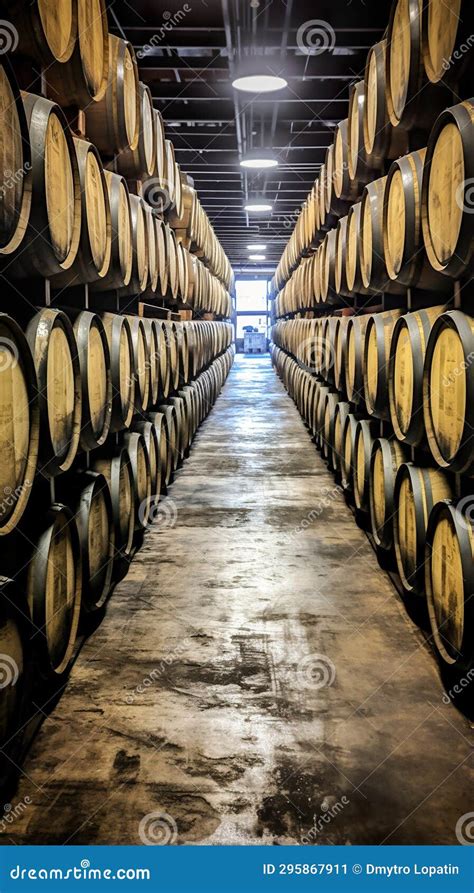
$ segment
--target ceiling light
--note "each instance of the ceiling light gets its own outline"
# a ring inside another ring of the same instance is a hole
[[[280,90],[287,86],[287,81],[282,77],[274,73],[271,67],[274,60],[266,58],[262,56],[250,56],[243,59],[237,66],[232,84],[234,88],[245,92],[264,93]]]
[[[263,212],[272,210],[272,204],[268,203],[261,200],[259,201],[257,200],[253,201],[253,200],[246,203],[243,210],[250,212]]]
[[[266,258],[266,256],[261,254],[250,254],[249,256],[249,260],[258,261],[264,261]]]
[[[181,122],[177,121],[173,121],[175,122],[167,122],[169,127],[178,128],[176,127],[181,127]]]
[[[264,244],[256,244],[252,245],[247,245],[247,250],[252,251],[259,251],[264,250],[268,247]]]
[[[278,161],[272,153],[264,149],[256,149],[246,154],[240,162],[240,167],[258,169],[273,168],[278,166]]]

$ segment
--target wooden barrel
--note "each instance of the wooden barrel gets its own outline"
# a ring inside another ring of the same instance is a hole
[[[81,108],[104,97],[107,85],[109,65],[107,16],[105,0],[77,0],[77,37],[71,56],[66,62],[62,60],[52,62],[45,70],[48,95],[62,106],[77,106]]]
[[[361,271],[361,202],[359,201],[352,205],[348,213],[347,231],[346,262],[345,276],[348,287],[351,293],[367,293],[367,290],[363,283]]]
[[[175,407],[172,405],[164,404],[159,406],[159,412],[164,415],[164,422],[166,433],[166,438],[168,446],[168,456],[169,460],[167,464],[165,480],[166,487],[168,487],[172,479],[174,470],[177,468],[179,455],[179,434]]]
[[[159,362],[159,389],[161,396],[165,399],[168,397],[170,389],[170,382],[171,378],[168,357],[167,330],[162,320],[152,320],[156,331],[157,347]]]
[[[455,278],[462,276],[472,270],[474,238],[473,194],[474,172],[474,98],[445,110],[437,120],[430,134],[425,160],[422,191],[422,222],[424,243],[430,262],[434,269]]]
[[[157,290],[159,278],[158,259],[158,243],[157,228],[155,224],[155,218],[151,208],[144,202],[143,207],[146,220],[147,245],[148,261],[148,278],[147,287],[154,294]]]
[[[406,153],[408,146],[408,140],[406,131],[399,127],[394,127],[389,118],[386,98],[387,40],[383,39],[374,45],[368,52],[365,74],[365,91],[366,101],[364,107],[364,144],[366,152],[374,168],[378,167],[382,169],[387,159],[395,158]]]
[[[72,286],[102,279],[108,274],[111,260],[111,218],[108,191],[100,157],[94,146],[86,140],[73,137],[79,172],[81,191],[81,231],[79,249],[73,264],[65,271],[51,278],[55,287]]]
[[[61,497],[67,500],[67,504],[73,513],[77,524],[81,549],[82,571],[82,609],[87,615],[102,607],[109,593],[111,583],[115,546],[111,496],[106,478],[100,473],[87,471],[70,478],[69,482],[59,479]]]
[[[156,109],[154,108],[156,144],[156,162],[155,175],[160,189],[164,189],[164,182],[166,174],[166,156],[165,133],[165,125],[161,113]]]
[[[347,215],[339,219],[336,232],[336,245],[335,250],[336,254],[335,267],[335,290],[337,294],[347,297],[351,297],[352,293],[348,286],[346,276],[346,261],[347,239],[347,229],[348,217]]]
[[[34,640],[34,646],[49,671],[59,675],[66,671],[70,663],[76,639],[81,605],[82,583],[81,549],[76,521],[70,509],[63,505],[55,504],[45,514],[37,519],[34,547],[28,567],[26,590],[30,616],[33,624],[40,633]]]
[[[156,326],[153,325],[153,321],[142,317],[142,321],[145,331],[147,343],[147,368],[149,379],[148,404],[150,408],[156,405],[159,393],[160,375],[160,367],[159,344]]]
[[[440,0],[427,0],[423,17],[422,40],[422,50],[425,72],[431,83],[437,84],[443,80],[455,84],[459,95],[459,81],[465,71],[471,75],[469,52],[472,47],[472,6],[468,0],[450,0],[449,5]]]
[[[397,565],[402,584],[406,592],[421,597],[424,593],[425,575],[425,554],[426,532],[431,511],[436,503],[452,496],[451,488],[445,475],[439,470],[431,468],[421,468],[409,462],[401,465],[397,474],[395,483],[394,500],[395,511],[394,518],[394,542]]]
[[[332,449],[332,467],[336,474],[340,474],[341,470],[343,450],[343,437],[345,421],[350,411],[350,403],[339,400],[335,405],[333,432]]]
[[[177,447],[175,455],[174,470],[183,462],[187,450],[189,434],[188,425],[188,420],[186,414],[186,407],[183,399],[177,395],[170,398],[170,402],[174,407],[176,412],[177,428]]]
[[[121,297],[140,294],[146,289],[148,283],[149,263],[148,233],[147,220],[144,203],[142,199],[136,195],[130,194],[129,198],[130,204],[132,227],[132,269],[130,281],[128,286],[120,288],[118,292]]]
[[[104,96],[99,101],[91,103],[85,108],[86,120],[86,132],[91,140],[105,157],[111,157],[129,148],[134,149],[138,144],[140,112],[139,104],[138,71],[135,54],[131,43],[109,33],[108,40],[108,52],[109,60],[107,86]]]
[[[134,348],[129,321],[127,317],[120,314],[106,312],[100,315],[106,334],[110,357],[110,367],[112,391],[110,434],[130,426],[134,411],[135,388],[134,365]]]
[[[422,25],[424,0],[397,0],[392,5],[387,35],[387,64],[386,99],[390,121],[394,127],[402,127],[406,130],[429,130],[441,109],[447,105],[450,96],[439,86],[435,89],[428,82],[424,71],[422,59]]]
[[[81,377],[77,345],[72,326],[67,316],[62,311],[46,308],[37,313],[28,324],[26,334],[35,365],[38,385],[38,398],[40,414],[39,463],[41,474],[56,475],[69,469],[76,455],[79,443],[81,420]]]
[[[168,362],[170,373],[170,389],[173,391],[177,389],[179,385],[179,358],[177,334],[177,329],[174,322],[164,321],[163,329],[164,329],[166,343]]]
[[[353,458],[353,477],[354,497],[356,506],[360,511],[368,513],[370,507],[370,466],[373,444],[378,430],[378,426],[374,420],[363,419],[358,421],[355,433],[352,456]]]
[[[147,526],[150,520],[152,504],[151,473],[149,457],[144,437],[141,433],[129,431],[123,435],[123,443],[129,454],[131,463],[133,482],[133,491],[135,530],[142,530]]]
[[[388,369],[392,334],[396,323],[402,313],[401,309],[396,309],[372,314],[368,319],[365,333],[363,371],[365,401],[368,413],[382,419],[388,419],[390,416],[387,398],[388,378]]]
[[[5,314],[0,313],[0,535],[8,534],[15,528],[25,509],[31,492],[37,463],[40,420],[40,415],[34,363],[28,343],[18,324]]]
[[[321,260],[321,275],[320,279],[321,295],[321,301],[329,303],[338,303],[338,298],[335,279],[336,267],[336,229],[331,229],[326,235],[324,239]]]
[[[441,662],[446,666],[464,671],[472,669],[474,653],[474,622],[472,594],[474,590],[474,538],[473,515],[474,496],[462,498],[457,504],[438,503],[431,512],[426,539],[426,589],[429,613],[434,644]]]
[[[189,380],[189,350],[187,330],[186,326],[182,323],[177,325],[178,354],[179,370],[179,381],[181,385],[186,384]]]
[[[139,81],[139,110],[138,139],[136,147],[132,149],[128,148],[119,154],[116,160],[118,172],[129,179],[147,180],[155,175],[157,160],[156,117],[154,113],[152,96],[149,87],[143,83]]]
[[[88,311],[82,311],[77,316],[74,323],[74,332],[77,344],[81,376],[82,405],[80,443],[82,449],[93,449],[104,444],[110,429],[112,403],[112,386],[110,364],[110,357],[106,333],[100,317]]]
[[[352,490],[354,483],[355,442],[355,437],[357,429],[358,421],[356,417],[353,413],[348,413],[345,418],[342,433],[342,447],[340,465],[342,487],[346,490]]]
[[[166,225],[167,250],[168,270],[168,295],[175,300],[177,299],[179,283],[178,270],[178,251],[176,237],[173,229]],[[206,273],[208,273],[207,269],[202,267],[201,271],[206,269]]]
[[[62,63],[67,62],[70,58],[75,46],[77,35],[77,9],[76,0],[37,0],[27,3],[22,0],[9,0],[8,7],[9,22],[16,28],[18,44],[18,51],[25,56],[31,57],[42,64],[49,66],[56,61]]]
[[[401,464],[405,462],[407,457],[403,448],[395,439],[377,438],[373,444],[370,466],[370,505],[371,527],[375,543],[381,549],[389,551],[393,548],[393,541],[394,491],[396,475]]]
[[[449,279],[433,269],[424,250],[421,217],[421,194],[424,163],[427,150],[423,149],[411,153],[393,162],[386,180],[383,215],[383,253],[388,274],[391,280],[395,280],[405,286],[438,291],[448,291],[450,287]]]
[[[334,157],[333,161],[334,167],[333,175],[334,185],[334,191],[336,198],[341,199],[347,202],[354,202],[358,197],[358,190],[357,185],[351,178],[349,174],[349,122],[346,117],[336,125],[336,129],[334,135]]]
[[[366,185],[361,201],[360,236],[360,270],[363,284],[366,289],[381,292],[399,293],[404,294],[405,288],[390,279],[384,259],[384,199],[387,177],[382,177]]]
[[[133,253],[133,244],[132,223],[128,185],[124,178],[114,172],[105,170],[104,175],[107,187],[110,213],[111,237],[111,256],[108,270],[102,278],[90,283],[89,287],[94,291],[103,291],[123,288],[129,285],[132,273]]]
[[[132,468],[130,457],[126,448],[122,446],[111,452],[110,447],[108,446],[93,452],[91,459],[91,470],[104,476],[107,482],[111,499],[113,529],[114,553],[117,560],[120,556],[129,557],[132,547],[134,534],[135,518],[134,486]]]
[[[333,461],[334,428],[335,424],[335,413],[336,407],[339,401],[338,394],[334,392],[329,392],[324,400],[323,419],[321,442],[321,450],[323,458],[327,461],[330,468],[334,470]]]
[[[159,456],[158,461],[159,476],[157,480],[157,485],[156,492],[157,494],[166,492],[167,485],[170,481],[172,476],[172,454],[168,442],[168,429],[167,418],[163,412],[151,412],[148,417],[154,426],[157,439]]]
[[[0,737],[3,752],[0,758],[0,776],[4,782],[4,770],[6,776],[11,775],[11,764],[8,754],[8,742],[13,743],[15,735],[23,725],[24,719],[23,711],[25,704],[25,671],[29,661],[29,651],[28,640],[31,630],[28,629],[27,612],[21,591],[14,580],[1,576],[0,581]]]
[[[0,72],[0,97],[3,127],[7,137],[1,140],[1,156],[3,175],[2,185],[0,189],[0,254],[9,254],[18,248],[25,234],[30,214],[32,189],[31,154],[27,121],[23,104],[12,67],[7,57],[3,56]]]
[[[49,277],[69,269],[75,260],[79,245],[81,222],[81,199],[78,166],[72,137],[63,114],[58,105],[42,97],[24,93],[23,99],[28,125],[31,148],[32,182],[32,203],[26,232],[9,265],[9,273],[13,278],[38,277]]]
[[[368,315],[350,317],[347,328],[345,360],[345,382],[346,390],[349,401],[358,403],[364,400],[364,348],[365,334],[369,319]]]
[[[166,230],[167,228],[163,220],[155,219],[155,225],[156,233],[158,277],[157,293],[166,297],[168,290],[168,238]]]
[[[391,420],[397,439],[414,447],[421,443],[425,434],[423,415],[423,371],[427,343],[434,321],[444,311],[444,306],[438,306],[402,315],[396,322],[391,339],[388,378],[388,389]]]
[[[133,316],[127,316],[130,327],[132,338],[134,362],[133,365],[135,389],[135,408],[137,412],[141,412],[147,409],[149,404],[150,386],[150,362],[149,349],[146,330],[143,320],[139,317]]]
[[[361,80],[353,85],[350,91],[348,127],[348,173],[352,188],[353,200],[357,199],[363,187],[373,176],[374,162],[367,154],[364,141],[364,118],[366,101],[365,82]]]
[[[134,422],[133,431],[142,435],[144,439],[149,461],[151,485],[151,492],[150,503],[151,509],[158,503],[161,486],[161,457],[160,450],[159,429],[155,422],[142,420],[138,420]]]
[[[438,465],[462,473],[472,475],[474,471],[474,451],[472,435],[474,424],[474,318],[454,309],[442,314],[434,322],[426,350],[423,386],[423,398],[424,420],[430,449]]]
[[[334,335],[335,354],[334,359],[334,380],[336,388],[341,392],[345,391],[345,360],[347,341],[347,330],[350,317],[348,316],[337,317]]]
[[[194,392],[188,385],[178,391],[178,396],[183,399],[185,407],[186,425],[186,430],[187,436],[185,444],[185,458],[189,453],[189,449],[191,445],[197,425],[195,410]]]

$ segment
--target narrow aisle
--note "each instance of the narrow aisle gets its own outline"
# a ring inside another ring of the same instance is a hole
[[[25,766],[25,776],[13,804],[28,796],[33,801],[8,831],[4,842],[80,844],[162,842],[217,844],[296,843],[457,843],[455,829],[469,785],[469,725],[444,698],[435,663],[392,588],[318,454],[294,406],[267,359],[238,356],[230,378],[205,424],[126,577],[114,592],[104,622],[82,650],[62,699],[44,724]]]

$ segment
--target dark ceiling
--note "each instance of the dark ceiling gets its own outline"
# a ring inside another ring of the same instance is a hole
[[[247,263],[249,269],[247,245],[254,241],[265,241],[268,266],[273,269],[292,230],[298,210],[312,186],[332,136],[334,123],[347,115],[349,86],[363,75],[367,51],[382,35],[388,21],[390,0],[337,0],[309,3],[296,0],[191,0],[187,4],[170,0],[166,5],[148,0],[117,0],[109,6],[109,29],[128,37],[139,56],[140,78],[150,86],[156,107],[162,114],[182,169],[193,177],[202,202],[235,269]],[[231,72],[247,50],[266,54],[275,73],[282,73],[288,81],[288,87],[277,93],[255,96],[232,89]],[[279,160],[279,168],[264,172],[243,171],[239,166],[239,154],[262,144],[273,149]],[[246,196],[263,195],[273,203],[273,214],[249,215],[242,209]],[[328,48],[318,54],[308,53],[307,40],[317,40],[315,29],[322,29]]]

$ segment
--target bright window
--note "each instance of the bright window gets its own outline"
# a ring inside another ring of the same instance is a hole
[[[237,312],[241,311],[260,310],[266,312],[267,305],[266,300],[267,284],[266,280],[262,279],[252,280],[243,279],[236,281],[236,308]]]
[[[265,333],[267,332],[267,316],[263,311],[261,316],[257,315],[252,315],[238,314],[236,322],[236,335],[237,339],[244,339],[244,327],[249,325],[256,329],[260,332]]]

